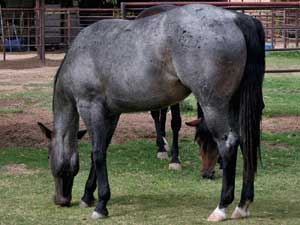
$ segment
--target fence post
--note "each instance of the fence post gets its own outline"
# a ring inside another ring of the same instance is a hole
[[[1,29],[2,37],[2,41],[3,47],[2,45],[3,49],[3,61],[6,61],[6,57],[5,44],[5,40],[4,21],[3,19],[2,8],[0,4],[0,17]]]
[[[296,40],[296,47],[299,47],[299,37],[300,29],[299,24],[300,26],[299,22],[300,18],[300,10],[299,7],[296,11],[296,16],[295,14],[296,18],[296,38],[295,36]]]
[[[45,0],[41,0],[40,7],[40,59],[43,64],[45,64],[45,12],[46,14],[45,7]]]
[[[69,48],[71,41],[71,18],[70,11],[71,10],[67,9],[67,40],[68,48]]]
[[[276,48],[275,47],[274,31],[275,25],[275,15],[274,10],[271,10],[271,41],[272,49]]]
[[[121,2],[121,11],[122,19],[126,19],[127,15],[125,14],[127,14],[126,9],[126,3],[125,2]]]

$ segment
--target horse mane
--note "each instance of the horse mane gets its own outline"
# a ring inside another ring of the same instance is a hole
[[[146,17],[151,16],[164,12],[171,10],[175,8],[177,8],[177,6],[173,5],[156,5],[158,6],[153,6],[142,11],[136,18],[137,19],[138,19]]]
[[[66,58],[67,53],[66,53],[56,73],[54,77],[54,86],[53,91],[52,106],[52,110],[54,113],[54,101],[56,90],[56,86],[57,82],[62,66],[63,65]]]

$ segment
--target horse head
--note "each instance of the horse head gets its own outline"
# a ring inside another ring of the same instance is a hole
[[[55,188],[54,203],[58,205],[65,206],[70,206],[72,195],[72,190],[74,178],[77,174],[79,170],[79,161],[77,151],[64,154],[62,150],[65,146],[58,143],[64,143],[57,140],[55,133],[48,128],[44,125],[38,121],[38,125],[43,133],[49,141],[48,150],[48,156],[49,162],[54,179],[55,183]],[[77,138],[80,139],[86,134],[87,130],[82,130],[77,132]]]
[[[204,119],[203,118],[199,118],[199,119],[188,122],[186,122],[186,125],[191,126],[196,128],[195,140],[199,146],[199,153],[202,159],[202,163],[201,174],[204,179],[213,179],[215,174],[215,166],[218,160],[219,156],[218,149],[217,145],[207,127]]]

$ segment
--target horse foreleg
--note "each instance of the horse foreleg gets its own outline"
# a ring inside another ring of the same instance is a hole
[[[83,208],[89,207],[93,205],[95,201],[94,192],[95,191],[97,186],[96,181],[96,172],[95,167],[93,161],[93,153],[91,153],[91,166],[87,182],[86,183],[85,188],[84,195],[81,199],[79,206]]]
[[[119,115],[114,116],[110,116],[106,114],[107,111],[102,104],[93,102],[95,103],[84,102],[83,104],[78,104],[80,114],[84,121],[92,139],[92,158],[96,173],[96,177],[98,189],[98,202],[94,211],[92,214],[92,219],[97,219],[104,218],[108,216],[108,211],[106,206],[111,196],[109,183],[108,178],[106,161],[107,149],[110,141],[118,122]]]
[[[161,133],[164,143],[164,147],[166,151],[169,151],[169,147],[168,143],[166,139],[166,131],[165,127],[166,123],[166,119],[168,108],[169,107],[165,108],[164,108],[160,110],[160,127]]]
[[[182,122],[180,114],[180,108],[179,104],[177,104],[172,106],[171,107],[171,113],[172,115],[171,126],[173,133],[173,140],[171,152],[171,161],[169,165],[169,169],[177,170],[181,170],[182,169],[181,164],[179,158],[179,148],[178,144],[179,132],[181,128],[181,124]]]
[[[157,156],[158,159],[163,160],[168,159],[168,154],[165,148],[165,143],[162,135],[161,128],[161,123],[159,117],[160,112],[159,110],[157,111],[151,111],[151,115],[153,119],[155,124],[156,134],[156,143],[158,147]]]

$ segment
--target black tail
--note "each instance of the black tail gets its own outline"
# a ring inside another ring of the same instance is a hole
[[[241,84],[239,93],[240,101],[239,123],[240,123],[241,148],[243,152],[244,162],[245,179],[250,180],[254,179],[257,168],[257,160],[260,155],[261,121],[262,113],[264,106],[262,89],[265,67],[265,52],[264,48],[265,44],[265,37],[263,28],[260,22],[256,19],[246,15],[239,14],[235,22],[242,32],[243,32],[247,48],[247,60],[243,78]]]

